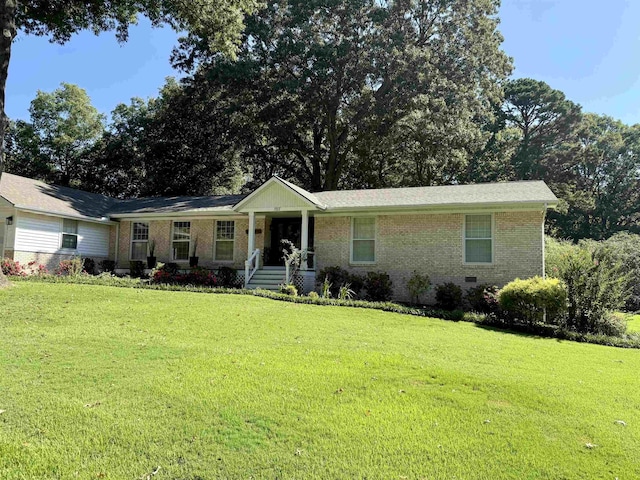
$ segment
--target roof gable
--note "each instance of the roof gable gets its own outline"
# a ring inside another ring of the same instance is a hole
[[[324,209],[325,207],[317,198],[315,195],[276,176],[274,176],[242,200],[235,205],[234,210],[239,212],[258,211],[281,211],[305,209]]]

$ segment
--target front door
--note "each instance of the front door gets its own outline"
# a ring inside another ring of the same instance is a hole
[[[281,243],[282,240],[290,240],[298,249],[301,248],[301,229],[302,221],[300,217],[271,218],[270,235],[271,240],[265,252],[264,264],[268,266],[284,265],[283,250]],[[313,235],[313,218],[309,218],[309,248],[312,249]]]

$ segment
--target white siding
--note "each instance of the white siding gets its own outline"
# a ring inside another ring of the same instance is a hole
[[[63,219],[58,217],[19,212],[16,225],[15,251],[71,254],[75,253],[85,256],[107,257],[109,249],[109,226],[80,221],[78,223],[78,246],[77,251],[61,249],[61,238]]]
[[[14,250],[19,251],[49,253],[57,253],[60,249],[60,235],[62,218],[31,214],[20,212],[16,223],[15,244]]]
[[[243,204],[241,211],[249,210],[253,209],[257,210],[264,209],[270,210],[276,208],[285,208],[289,207],[300,208],[309,208],[310,204],[287,187],[278,183],[273,183],[262,190],[254,197],[249,200],[244,206]]]
[[[89,257],[93,256],[102,257],[108,257],[109,249],[109,226],[96,224],[85,222],[79,222],[78,229],[78,252],[84,257]]]

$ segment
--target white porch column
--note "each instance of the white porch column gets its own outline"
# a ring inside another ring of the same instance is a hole
[[[253,253],[255,249],[255,212],[249,212],[248,245],[248,258],[250,258]]]
[[[301,231],[301,251],[305,253],[308,249],[308,241],[309,219],[308,210],[304,210],[300,213],[302,214]],[[301,263],[301,270],[307,270],[307,262],[306,260]]]

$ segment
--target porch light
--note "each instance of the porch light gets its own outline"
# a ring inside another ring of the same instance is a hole
[[[13,225],[13,216],[8,216],[10,217],[6,217],[6,225],[9,226]]]

